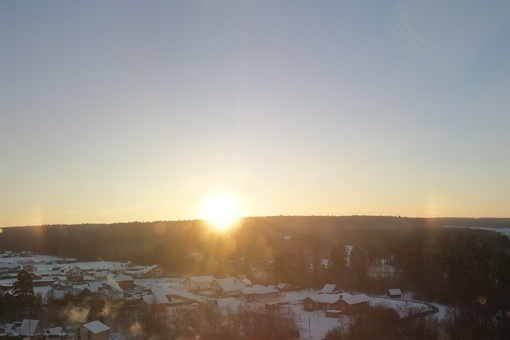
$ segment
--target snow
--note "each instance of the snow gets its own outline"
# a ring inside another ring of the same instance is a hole
[[[372,306],[385,306],[396,310],[401,318],[422,312],[427,311],[431,309],[427,304],[419,302],[400,300],[378,297],[374,297],[371,301]]]
[[[339,301],[343,296],[342,294],[318,294],[310,298],[320,303],[333,304]]]
[[[224,278],[222,279],[216,279],[216,281],[221,288],[226,292],[232,292],[239,291],[245,288],[245,285],[239,280],[235,278]]]
[[[142,298],[145,303],[149,305],[156,304],[169,304],[169,302],[166,296],[156,295],[143,295]]]
[[[437,308],[438,308],[438,312],[432,316],[440,320],[442,320],[446,319],[449,308],[448,306],[443,305],[436,303],[429,303],[432,305]]]
[[[56,327],[52,328],[44,329],[44,335],[47,336],[65,336],[68,334],[61,328],[63,327]]]
[[[287,303],[291,302],[295,302],[304,300],[305,298],[314,296],[318,293],[315,291],[311,291],[305,290],[307,291],[300,291],[282,292],[280,295],[280,302],[282,303],[287,302]]]
[[[98,334],[109,330],[111,328],[98,321],[93,321],[83,325],[85,328],[94,334]]]
[[[259,285],[255,285],[252,287],[246,288],[242,290],[242,293],[245,294],[264,294],[279,293],[279,290],[267,286]]]
[[[190,281],[192,281],[195,283],[207,283],[215,281],[215,277],[213,276],[196,276],[194,277],[190,277]]]
[[[342,300],[348,304],[351,305],[366,302],[371,300],[371,298],[364,294],[350,295],[351,294],[348,295],[344,293],[342,297]]]
[[[388,291],[391,296],[402,295],[402,293],[400,289],[389,289]]]
[[[316,340],[323,339],[329,331],[348,322],[348,318],[344,316],[340,318],[334,318],[326,317],[324,311],[312,311],[314,312],[303,311],[300,304],[291,305],[291,310],[295,317],[296,324],[300,333],[300,339],[309,339]]]
[[[126,275],[122,274],[118,276],[113,279],[117,282],[122,282],[133,281],[133,277]]]
[[[20,334],[23,336],[31,336],[37,334],[35,333],[38,325],[39,320],[34,320],[24,319],[22,322],[20,329]]]
[[[322,293],[329,294],[330,294],[334,293],[337,287],[337,285],[333,284],[325,284],[325,285],[322,290]]]

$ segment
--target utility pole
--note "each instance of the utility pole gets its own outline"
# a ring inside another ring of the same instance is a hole
[[[311,319],[309,316],[309,339],[311,340]]]

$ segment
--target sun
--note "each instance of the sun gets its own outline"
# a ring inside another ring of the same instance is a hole
[[[207,196],[203,201],[200,208],[199,217],[205,220],[218,232],[223,232],[228,230],[233,227],[244,214],[244,210],[240,199],[232,193],[224,191],[218,191]]]

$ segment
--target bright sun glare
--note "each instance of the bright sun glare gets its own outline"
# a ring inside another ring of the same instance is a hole
[[[222,232],[232,228],[243,214],[244,213],[241,202],[236,196],[228,192],[221,191],[212,194],[206,197],[202,203],[200,210],[200,218],[205,220],[217,231]]]

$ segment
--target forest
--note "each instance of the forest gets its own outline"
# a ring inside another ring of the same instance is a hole
[[[75,258],[80,261],[104,260],[121,261],[132,261],[138,264],[160,264],[171,276],[200,275],[213,275],[217,277],[244,274],[254,283],[271,284],[286,282],[302,288],[320,287],[327,283],[335,283],[347,290],[372,294],[382,294],[389,288],[398,287],[404,291],[413,292],[416,299],[439,302],[454,308],[452,332],[464,332],[457,338],[471,338],[477,334],[486,334],[490,338],[503,338],[510,333],[510,242],[507,237],[490,229],[510,227],[510,219],[414,218],[369,216],[323,217],[280,216],[270,217],[244,218],[235,229],[223,234],[213,232],[201,221],[169,221],[118,223],[114,224],[54,225],[3,228],[0,238],[0,249],[16,251],[27,250],[37,253]],[[381,276],[370,275],[370,269],[382,264],[395,268],[393,275]]]

